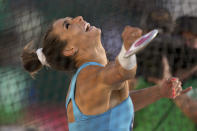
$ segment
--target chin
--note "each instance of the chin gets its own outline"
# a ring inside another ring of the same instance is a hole
[[[99,36],[97,37],[101,37],[101,29],[100,28],[96,28],[96,34]]]
[[[92,31],[93,32],[96,34],[101,34],[101,29],[99,28],[94,27]]]
[[[101,33],[101,29],[99,28],[97,28],[97,30],[99,33],[100,35]]]
[[[97,28],[98,29],[96,29],[92,32],[92,36],[97,37],[95,38],[100,38],[101,36],[101,30]]]

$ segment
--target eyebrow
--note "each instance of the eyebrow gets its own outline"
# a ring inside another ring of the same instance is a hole
[[[72,20],[74,18],[70,17],[66,17],[66,19],[71,19]]]
[[[74,19],[71,17],[66,17],[66,20],[64,20],[62,26],[65,26],[65,24],[69,24],[68,19],[70,20]]]

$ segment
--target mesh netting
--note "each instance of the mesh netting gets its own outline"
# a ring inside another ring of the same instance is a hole
[[[165,72],[163,69],[166,65],[161,60],[166,57],[169,65],[171,74],[180,77],[183,82],[183,88],[190,86],[197,87],[197,76],[196,72],[197,60],[197,33],[189,28],[181,30],[184,25],[186,28],[189,22],[192,28],[196,28],[197,0],[175,0],[171,1],[165,0],[128,0],[124,1],[118,0],[50,0],[0,0],[0,130],[5,131],[15,131],[30,130],[59,131],[68,130],[68,126],[65,105],[66,96],[72,73],[61,72],[48,68],[44,68],[37,74],[35,79],[32,79],[28,73],[24,71],[20,58],[23,47],[29,42],[33,40],[35,48],[42,47],[43,36],[48,26],[56,19],[68,16],[74,17],[79,15],[83,16],[85,20],[102,29],[102,42],[107,54],[108,60],[113,61],[118,54],[122,46],[121,33],[126,25],[136,26],[141,28],[146,32],[156,28],[162,30],[158,37],[144,50],[137,55],[138,61],[138,67],[136,79],[137,83],[135,88],[138,89],[149,87],[153,84],[150,78],[161,78]],[[181,108],[177,107],[173,100],[163,99],[135,113],[134,131],[161,131],[165,130],[170,131],[193,131],[197,130],[196,124],[188,117],[183,113]],[[182,26],[178,25],[177,20],[181,17],[187,17]],[[195,39],[190,39],[183,35],[184,32],[195,35]],[[190,96],[196,97],[195,90]],[[194,21],[190,21],[190,15]],[[181,32],[176,31],[180,29]]]

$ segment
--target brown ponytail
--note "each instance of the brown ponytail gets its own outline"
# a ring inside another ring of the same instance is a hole
[[[43,50],[42,51],[46,58],[47,63],[51,66],[49,67],[60,71],[75,71],[76,69],[76,64],[73,58],[73,56],[69,57],[62,54],[64,48],[67,44],[67,41],[65,40],[60,40],[59,36],[56,35],[52,33],[53,29],[53,26],[49,26],[49,27],[44,36],[43,43],[43,47],[42,45]],[[33,47],[33,42],[29,42],[24,48],[22,54],[22,59],[23,65],[26,71],[28,71],[34,79],[35,72],[36,74],[42,67],[43,66],[39,60],[35,50],[33,50],[32,45]]]
[[[23,64],[23,66],[25,69],[25,70],[29,72],[34,79],[34,75],[42,68],[42,65],[38,58],[38,57],[35,50],[33,49],[32,48],[33,43],[31,40],[31,42],[27,44],[24,48],[21,56]]]

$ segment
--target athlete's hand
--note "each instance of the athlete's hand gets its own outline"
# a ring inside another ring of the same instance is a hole
[[[182,89],[182,85],[181,80],[180,82],[178,78],[170,78],[172,79],[164,80],[160,86],[159,85],[160,91],[160,93],[161,97],[174,99],[178,96],[184,94],[188,92],[193,88],[191,87],[187,88],[183,90]]]
[[[126,26],[123,31],[122,34],[122,38],[124,45],[125,49],[128,50],[131,46],[135,40],[136,40],[140,37],[142,36],[142,30],[141,29],[136,27]]]

